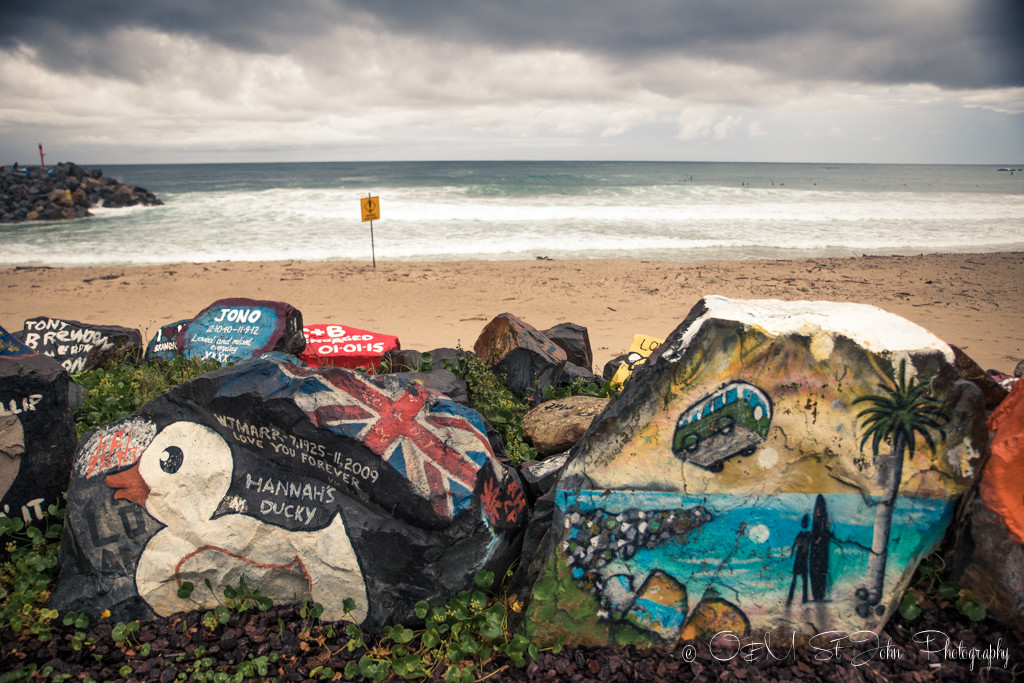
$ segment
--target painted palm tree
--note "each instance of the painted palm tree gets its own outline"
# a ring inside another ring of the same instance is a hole
[[[866,586],[857,592],[864,606],[864,617],[872,605],[879,605],[882,596],[893,510],[901,483],[904,453],[913,456],[918,434],[934,454],[936,445],[931,432],[937,432],[943,440],[945,436],[942,426],[947,420],[940,402],[928,394],[928,386],[919,382],[916,377],[906,380],[906,361],[902,360],[894,383],[880,383],[881,394],[860,396],[854,403],[868,403],[868,407],[858,413],[857,417],[863,420],[864,431],[860,443],[861,451],[870,439],[879,483],[883,490],[883,496],[877,508]],[[890,446],[888,457],[880,457],[879,449],[884,442]]]

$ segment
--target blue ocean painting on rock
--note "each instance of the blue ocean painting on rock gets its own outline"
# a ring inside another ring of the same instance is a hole
[[[857,628],[861,621],[851,608],[857,589],[865,583],[875,519],[875,506],[858,494],[693,495],[636,491],[584,491],[559,490],[557,500],[566,528],[562,551],[577,584],[590,590],[606,608],[604,618],[625,617],[638,596],[626,594],[625,585],[638,589],[653,572],[665,572],[685,588],[691,610],[701,599],[710,596],[728,601],[753,622],[760,614],[783,615],[793,623],[827,618],[820,623]],[[891,573],[886,583],[895,582],[901,566],[938,545],[953,511],[954,503],[936,499],[899,497],[889,547]],[[824,594],[815,599],[812,571],[795,571],[794,562],[801,533],[809,534],[818,498],[827,510],[827,568],[824,578]],[[660,624],[677,623],[676,638],[686,615],[680,614],[661,618]],[[664,527],[675,522],[676,528],[666,534]],[[689,527],[680,535],[679,520]],[[588,533],[587,527],[601,529],[599,534]],[[588,545],[588,552],[580,553],[580,545]],[[904,535],[899,530],[915,530]]]

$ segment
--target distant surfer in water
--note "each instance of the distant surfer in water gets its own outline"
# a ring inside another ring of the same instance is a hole
[[[802,603],[808,603],[808,581],[810,581],[811,593],[814,602],[821,602],[825,600],[829,565],[829,547],[832,535],[825,500],[820,493],[816,498],[813,514],[813,523],[809,532],[810,516],[806,513],[801,520],[802,530],[797,535],[792,547],[793,563],[793,576],[786,603],[788,607],[792,602],[798,577],[802,582]]]

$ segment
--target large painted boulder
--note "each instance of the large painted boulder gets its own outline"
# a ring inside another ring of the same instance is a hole
[[[127,356],[138,358],[142,352],[142,336],[138,330],[114,325],[92,325],[72,320],[44,317],[36,317],[25,321],[24,329],[16,335],[30,348],[39,353],[55,359],[71,374],[99,368],[109,362],[122,360]]]
[[[988,604],[991,614],[1024,636],[1024,383],[1017,382],[1007,397],[990,416],[988,424],[992,434],[989,457],[982,472],[977,494],[970,506],[970,560],[959,582]]]
[[[27,524],[41,521],[49,505],[59,503],[69,481],[72,460],[77,444],[75,428],[68,397],[70,378],[68,372],[52,358],[34,351],[0,327],[0,516],[21,517]]]
[[[920,559],[941,542],[959,495],[971,484],[974,464],[986,441],[981,393],[957,374],[949,347],[930,333],[904,319],[870,306],[824,302],[741,301],[709,296],[700,302],[582,437],[551,495],[555,511],[546,537],[530,528],[526,538],[544,538],[520,575],[533,592],[525,628],[540,643],[557,639],[589,645],[633,642],[659,645],[726,632],[738,637],[774,631],[785,638],[808,637],[827,629],[878,630],[892,614]]]
[[[313,369],[290,355],[269,355],[204,375],[150,402],[133,416],[91,432],[77,451],[69,493],[61,574],[51,605],[94,615],[107,608],[116,619],[142,618],[217,604],[205,581],[219,591],[242,580],[279,602],[307,599],[322,603],[325,619],[342,619],[346,597],[356,602],[350,618],[371,629],[411,618],[417,600],[438,604],[471,585],[476,571],[487,568],[500,575],[514,558],[526,519],[526,499],[517,473],[502,466],[494,455],[479,414],[411,381],[335,368]],[[188,581],[197,587],[187,599],[177,593]]]
[[[176,333],[178,351],[188,358],[212,359],[222,364],[243,362],[272,351],[294,354],[300,353],[306,348],[301,313],[289,304],[282,302],[253,300],[245,298],[230,298],[216,301],[201,312]]]
[[[334,324],[317,324],[304,326],[303,331],[306,343],[305,349],[298,355],[304,362],[315,367],[328,366],[353,368],[362,368],[375,371],[380,365],[382,356],[387,352],[400,350],[400,342],[397,336],[390,335]]]

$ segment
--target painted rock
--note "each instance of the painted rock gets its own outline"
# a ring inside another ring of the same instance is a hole
[[[610,378],[613,383],[622,384],[631,376],[633,372],[644,364],[648,357],[665,341],[642,334],[635,334],[631,343],[629,351],[619,364]]]
[[[302,327],[307,347],[298,356],[306,363],[315,367],[328,366],[376,370],[379,366],[383,355],[389,351],[396,351],[400,349],[399,337],[333,324],[319,324]]]
[[[160,327],[146,347],[145,357],[146,361],[157,360],[169,361],[176,356],[181,355],[181,351],[178,347],[178,333],[185,329],[190,320],[183,320]]]
[[[482,331],[474,345],[474,351],[483,362],[494,367],[495,371],[504,376],[506,385],[518,395],[539,402],[543,400],[543,388],[550,386],[558,388],[567,385],[577,378],[590,382],[598,379],[590,370],[569,362],[566,352],[553,341],[535,328],[510,313],[503,313],[494,318]]]
[[[982,472],[977,495],[970,508],[970,535],[973,547],[973,555],[960,582],[988,604],[991,614],[1024,635],[1024,520],[1024,383],[1017,382],[1008,397],[990,417],[988,422],[992,437],[989,457]]]
[[[440,604],[470,585],[480,568],[502,574],[515,556],[526,516],[526,501],[518,475],[502,466],[492,452],[480,414],[413,382],[337,368],[314,369],[285,354],[272,354],[204,375],[154,400],[132,416],[89,433],[76,454],[68,499],[63,567],[51,606],[95,615],[107,607],[115,619],[143,618],[218,604],[206,581],[218,592],[241,581],[279,602],[307,599],[323,604],[325,619],[349,618],[371,629],[411,618],[417,600]],[[189,597],[178,595],[187,582],[196,587]],[[355,600],[356,609],[346,616],[344,599]]]
[[[142,350],[142,337],[138,330],[112,325],[92,325],[76,321],[44,317],[37,317],[25,321],[24,328],[17,336],[31,349],[55,359],[71,374],[99,368],[111,361],[121,360],[126,356],[140,357]]]
[[[206,308],[178,332],[177,345],[180,352],[188,358],[211,358],[222,364],[243,362],[274,350],[296,355],[305,349],[305,339],[302,332],[302,317],[299,311],[287,303],[236,298],[218,300]]]
[[[825,302],[742,301],[707,296],[651,357],[578,443],[551,496],[554,506],[551,525],[534,558],[524,558],[524,585],[533,587],[524,627],[540,644],[562,639],[585,645],[638,643],[671,645],[681,638],[710,638],[724,630],[738,637],[767,632],[803,639],[826,629],[879,630],[894,610],[920,559],[940,544],[959,495],[971,484],[975,462],[985,442],[983,402],[977,387],[958,377],[950,347],[924,329],[872,306]],[[541,538],[532,527],[526,537]]]
[[[68,398],[70,380],[68,372],[52,358],[34,351],[0,327],[0,516],[21,517],[27,524],[41,521],[49,505],[59,503],[68,483],[73,455],[77,446],[76,432]]]

